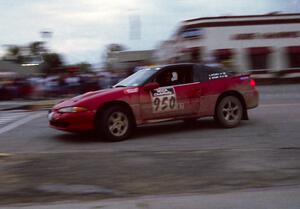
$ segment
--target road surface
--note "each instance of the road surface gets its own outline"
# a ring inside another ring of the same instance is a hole
[[[223,193],[248,189],[275,188],[285,186],[299,186],[300,180],[300,85],[282,85],[278,86],[264,86],[258,87],[261,94],[261,102],[258,108],[249,111],[250,121],[243,121],[239,127],[232,129],[223,129],[218,127],[210,117],[199,120],[192,128],[180,122],[175,122],[139,127],[132,139],[116,143],[99,142],[93,134],[73,134],[61,132],[48,128],[46,111],[25,112],[4,124],[0,124],[0,169],[2,174],[0,180],[0,203],[4,204],[20,202],[35,202],[71,199],[82,200],[91,200],[112,197],[133,197],[145,195],[157,195],[191,193],[203,194],[208,193]],[[7,111],[0,114],[8,116],[15,113]]]

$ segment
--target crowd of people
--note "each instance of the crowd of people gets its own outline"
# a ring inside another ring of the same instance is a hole
[[[37,99],[52,98],[63,97],[81,94],[86,92],[109,88],[127,76],[141,69],[143,67],[136,67],[133,71],[129,71],[125,74],[120,75],[114,74],[108,71],[104,72],[80,74],[81,73],[66,73],[62,74],[38,76],[26,77],[18,77],[17,75],[7,74],[0,74],[0,100],[23,99]],[[214,57],[208,57],[210,58],[203,59],[202,63],[208,66],[215,67],[223,67],[226,69],[234,70],[235,68],[230,60],[226,60],[222,62],[218,62]],[[172,63],[177,63],[174,59]]]
[[[53,98],[69,96],[81,94],[89,91],[93,91],[108,88],[112,86],[123,78],[109,73],[100,73],[96,74],[94,73],[92,74],[78,74],[38,76],[27,77],[7,76],[0,76],[0,100],[25,99],[36,99]]]

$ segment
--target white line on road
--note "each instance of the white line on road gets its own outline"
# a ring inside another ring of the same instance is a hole
[[[38,113],[37,113],[22,119],[8,125],[3,127],[3,128],[0,129],[0,134],[2,134],[9,131],[14,129],[30,121],[40,117],[45,114],[44,112],[40,112]]]
[[[1,116],[0,114],[0,125],[13,121],[16,119],[23,117],[29,113],[23,113],[21,114],[10,114],[5,116]]]

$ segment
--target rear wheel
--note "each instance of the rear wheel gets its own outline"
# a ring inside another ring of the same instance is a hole
[[[222,125],[223,127],[230,128],[237,126],[240,122],[242,117],[243,112],[243,108],[241,102],[237,97],[233,96],[225,96],[225,97],[221,99],[221,100],[217,105],[217,106],[214,118],[216,119],[218,123]]]
[[[134,126],[134,123],[132,115],[128,109],[124,107],[120,106],[114,106],[104,110],[98,117],[96,123],[96,131],[99,137],[104,140],[112,142],[124,140],[124,139],[128,138],[132,131]]]

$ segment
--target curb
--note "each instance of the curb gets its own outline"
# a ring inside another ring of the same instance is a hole
[[[283,78],[278,77],[270,78],[258,78],[252,77],[256,82],[257,85],[275,85],[292,84],[300,84],[300,77]]]
[[[5,111],[16,110],[25,109],[29,109],[30,105],[20,105],[16,106],[3,108],[0,108],[0,111]]]
[[[27,109],[30,110],[34,110],[43,109],[48,110],[52,108],[57,102],[55,101],[56,102],[48,103],[34,104],[27,106]]]
[[[54,105],[58,103],[58,100],[54,100],[52,101],[38,101],[35,103],[30,103],[15,105],[10,105],[12,106],[7,105],[7,107],[3,107],[2,109],[0,106],[0,111],[18,110],[22,109],[23,110],[30,110],[47,109],[45,110],[51,109]]]

